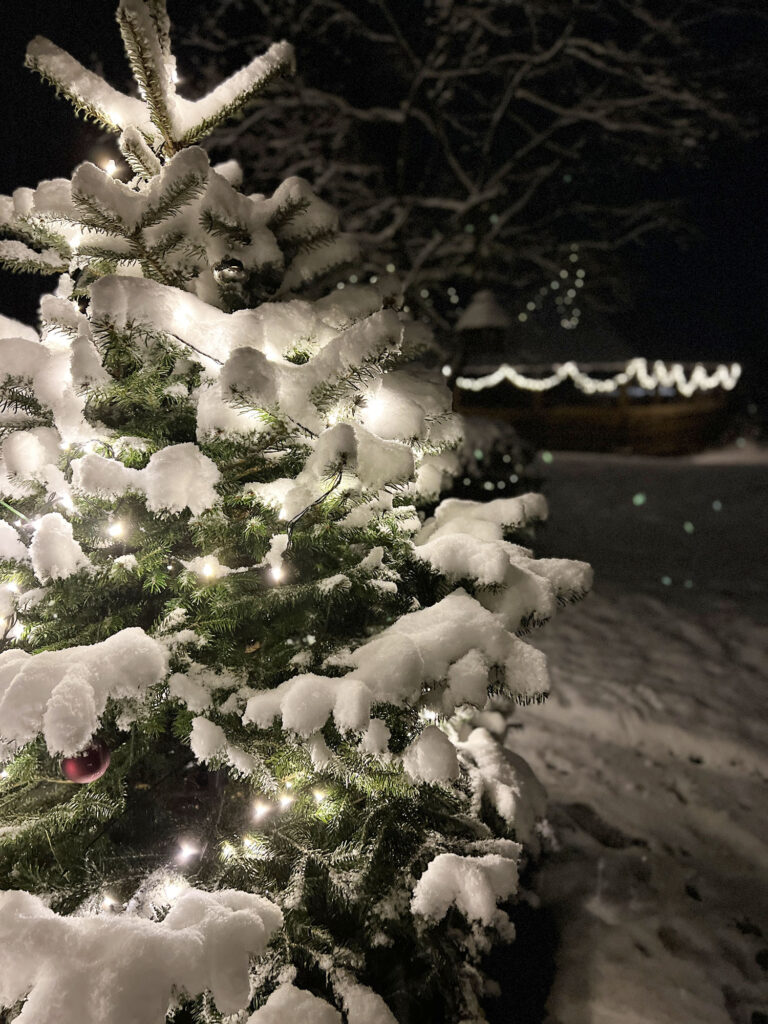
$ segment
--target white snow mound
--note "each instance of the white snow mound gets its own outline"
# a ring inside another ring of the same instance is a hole
[[[38,897],[19,890],[0,893],[0,942],[4,950],[0,965],[0,1005],[10,1007],[20,1000],[27,1000],[16,1020],[20,1024],[35,1024],[50,1019],[52,1007],[58,1024],[162,1024],[177,991],[193,996],[210,989],[218,1009],[226,1015],[246,1008],[250,997],[249,957],[263,954],[271,935],[282,926],[282,912],[264,897],[229,889],[211,893],[190,888],[182,892],[162,923],[131,915],[58,916]]]

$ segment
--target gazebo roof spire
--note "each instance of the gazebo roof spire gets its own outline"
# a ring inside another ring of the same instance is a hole
[[[457,322],[456,331],[473,330],[488,328],[510,328],[512,321],[499,303],[493,291],[489,289],[483,289],[476,292],[472,297],[470,303]]]

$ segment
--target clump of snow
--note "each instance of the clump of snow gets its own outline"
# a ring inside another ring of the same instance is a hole
[[[193,719],[190,737],[190,746],[194,755],[199,761],[207,762],[224,755],[226,751],[227,743],[226,735],[222,727],[203,717],[199,716]]]
[[[182,701],[191,711],[198,712],[204,711],[211,705],[214,691],[225,689],[234,689],[243,684],[243,679],[227,671],[217,672],[205,665],[193,662],[182,672],[173,673],[168,680],[169,691],[172,696]]]
[[[60,254],[54,249],[35,250],[19,241],[9,240],[0,241],[0,257],[12,264],[16,263],[21,264],[30,263],[37,266],[41,265],[50,269],[50,273],[61,272],[65,265]]]
[[[386,485],[409,480],[413,476],[414,458],[411,448],[399,442],[383,440],[357,424],[339,423],[323,431],[316,441],[314,449],[301,472],[296,478],[294,486],[302,495],[308,493],[314,496],[327,489],[328,472],[343,466],[345,472],[355,474],[363,486],[378,490]],[[293,492],[289,491],[285,498],[285,507],[293,507],[295,503]]]
[[[195,443],[183,443],[165,447],[154,453],[144,469],[138,470],[127,467],[118,460],[105,458],[95,454],[87,454],[72,463],[73,487],[90,494],[115,497],[132,490],[144,493],[149,511],[178,513],[187,508],[196,516],[215,504],[219,497],[214,487],[220,479],[220,472],[214,462],[200,451]]]
[[[141,471],[127,467],[121,462],[115,459],[109,459],[94,453],[87,453],[72,463],[72,483],[75,488],[89,494],[111,498],[119,496],[132,489],[141,490]]]
[[[536,521],[545,521],[549,515],[546,498],[538,493],[529,493],[518,497],[496,499],[486,502],[471,501],[463,499],[451,498],[442,501],[435,510],[434,520],[425,524],[424,539],[455,530],[486,539],[502,539],[503,529],[524,526]]]
[[[456,749],[448,736],[436,726],[430,725],[407,747],[402,756],[403,766],[406,773],[414,782],[425,782],[429,783],[449,781],[458,777],[460,772]]]
[[[281,986],[272,993],[264,1005],[249,1017],[246,1024],[285,1024],[289,1021],[301,1022],[301,1024],[342,1024],[341,1014],[329,1003],[307,991],[288,983]]]
[[[347,1016],[347,1024],[397,1024],[397,1020],[381,997],[367,986],[357,983],[350,977],[337,975],[334,979],[334,990],[341,1000]]]
[[[205,580],[212,582],[234,572],[245,571],[245,570],[235,570],[221,563],[216,555],[197,556],[188,560],[180,559],[181,564],[189,571],[197,574]]]
[[[457,580],[472,579],[482,587],[495,588],[476,596],[483,605],[500,616],[509,628],[514,630],[532,618],[542,621],[552,616],[559,600],[580,597],[592,586],[592,570],[586,563],[563,559],[534,559],[530,550],[503,540],[504,528],[513,525],[524,525],[534,519],[545,519],[547,514],[546,502],[540,495],[530,494],[518,498],[500,499],[486,503],[449,499],[438,506],[433,519],[427,522],[415,539],[414,554],[442,574]]]
[[[187,507],[194,515],[198,515],[215,504],[219,497],[214,487],[220,481],[220,472],[214,462],[200,451],[194,443],[185,443],[165,447],[152,455],[147,466],[142,472],[142,483],[147,499],[147,507],[152,511],[182,512]]]
[[[399,347],[402,330],[398,316],[391,310],[380,310],[342,331],[331,335],[308,361],[299,365],[276,358],[275,342],[263,341],[261,349],[253,344],[259,337],[243,339],[247,347],[233,347],[229,358],[221,370],[222,388],[244,397],[258,408],[279,409],[291,418],[316,430],[324,426],[324,420],[309,397],[314,388],[342,378],[350,369],[389,350],[396,351]],[[264,313],[257,321],[262,330],[266,326]],[[299,311],[294,307],[289,311],[294,319],[299,316]],[[230,332],[231,345],[237,336]],[[267,322],[271,323],[275,316],[273,312]],[[285,325],[280,323],[280,332],[285,331]]]
[[[506,899],[517,891],[518,883],[517,859],[522,849],[517,843],[502,840],[504,853],[491,853],[476,857],[445,853],[437,855],[429,864],[415,886],[411,903],[411,912],[435,924],[443,919],[451,906],[456,906],[469,921],[477,921],[489,927],[498,927],[509,919],[497,906],[498,901]]]
[[[10,1007],[23,1000],[24,1004],[16,1020],[21,1024],[38,1024],[49,1017],[55,1006],[57,1024],[162,1024],[178,992],[192,996],[210,990],[219,1011],[227,1015],[246,1008],[250,997],[249,957],[263,955],[270,937],[282,926],[282,912],[264,897],[233,890],[209,892],[188,888],[181,893],[162,922],[128,914],[59,916],[47,907],[41,898],[19,890],[0,893],[0,940],[4,951],[0,966],[0,1005]]]
[[[464,704],[468,704],[481,707],[487,700],[490,665],[483,652],[477,649],[472,649],[451,665],[447,674],[447,685],[443,698],[443,708],[449,715],[456,708]]]
[[[138,566],[138,558],[133,554],[128,554],[116,557],[113,561],[113,565],[121,567],[127,571],[135,571]]]
[[[308,673],[293,677],[273,689],[258,691],[249,698],[243,717],[244,724],[254,723],[263,729],[269,727],[276,716],[281,716],[285,728],[306,737],[320,730],[332,713],[339,729],[360,731],[367,728],[370,714],[371,692],[363,682],[353,677],[334,678]]]
[[[458,579],[470,578],[485,586],[502,584],[505,580],[510,564],[510,559],[507,547],[503,541],[483,541],[463,533],[454,533],[447,536],[435,536],[416,548],[414,553],[419,558],[428,562],[438,573]]]
[[[317,583],[318,590],[323,594],[338,588],[347,589],[351,586],[351,582],[346,574],[339,573],[321,580]]]
[[[137,626],[120,631],[100,643],[31,655],[21,650],[13,649],[0,653],[0,737],[16,746],[21,746],[42,732],[51,754],[72,755],[84,749],[96,730],[108,700],[138,700],[146,689],[160,682],[167,672],[167,653],[164,647]]]
[[[286,534],[275,534],[270,538],[269,549],[261,565],[269,566],[272,572],[273,577],[278,580],[282,577],[283,571],[283,557],[287,549],[290,537]]]
[[[78,542],[74,539],[72,526],[60,513],[52,512],[41,517],[36,527],[29,551],[35,576],[42,582],[66,578],[91,564]]]
[[[38,335],[35,329],[19,321],[1,314],[0,315],[0,338],[20,338],[27,341],[38,342]]]
[[[500,620],[461,588],[431,607],[408,613],[362,646],[329,659],[329,664],[351,666],[351,672],[340,678],[311,674],[294,676],[274,688],[254,693],[248,700],[243,721],[266,729],[276,717],[282,717],[284,727],[305,738],[321,729],[332,713],[339,728],[360,731],[368,729],[371,702],[378,701],[417,706],[425,689],[448,683],[440,689],[444,712],[449,715],[462,703],[484,704],[487,697],[488,676],[485,667],[495,666],[503,671],[505,684],[517,697],[536,699],[548,690],[547,662],[541,653],[509,632]],[[415,751],[412,762],[414,777],[426,777]],[[439,758],[442,772],[445,767],[444,758]]]
[[[543,818],[546,812],[546,792],[525,761],[505,747],[484,728],[476,728],[459,747],[461,755],[470,762],[470,778],[473,788],[473,804],[478,811],[483,797],[487,797],[499,815],[514,829],[517,839],[530,848],[537,843],[534,831],[537,821]]]
[[[213,170],[220,175],[231,185],[235,188],[240,188],[243,181],[243,168],[235,158],[213,165]]]
[[[376,755],[385,754],[388,750],[388,745],[391,733],[390,729],[382,719],[372,718],[369,722],[368,728],[361,738],[360,745],[361,749],[368,753]]]
[[[4,559],[20,561],[25,561],[28,557],[28,551],[18,534],[13,526],[4,521],[0,520],[0,559]]]
[[[489,664],[504,667],[508,688],[521,695],[533,697],[549,690],[545,659],[541,654],[511,634],[495,616],[460,587],[435,605],[407,614],[374,638],[344,657],[344,662],[352,665],[354,676],[367,684],[378,700],[416,704],[421,696],[423,684],[446,680],[451,666],[473,650],[482,652]]]
[[[89,437],[88,428],[83,418],[84,396],[76,394],[72,387],[69,364],[69,351],[53,352],[39,342],[20,338],[0,339],[0,375],[31,381],[36,398],[53,412],[58,430],[65,440],[76,438],[83,429]]]
[[[0,585],[0,630],[4,629],[5,625],[5,620],[12,615],[16,607],[18,587],[4,583]]]

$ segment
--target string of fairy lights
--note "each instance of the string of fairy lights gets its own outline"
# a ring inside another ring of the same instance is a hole
[[[461,389],[476,392],[495,387],[506,381],[521,389],[536,392],[545,392],[570,379],[579,390],[588,395],[614,393],[634,380],[645,391],[653,391],[657,388],[672,388],[685,397],[690,397],[699,391],[709,391],[719,387],[727,391],[734,389],[741,376],[741,367],[739,363],[719,364],[711,372],[702,363],[695,363],[689,372],[684,364],[677,362],[669,364],[658,359],[651,364],[645,359],[638,357],[629,360],[621,370],[607,377],[592,376],[583,370],[573,360],[555,366],[552,373],[544,377],[528,376],[509,364],[503,364],[491,373],[478,377],[457,376],[454,384]]]

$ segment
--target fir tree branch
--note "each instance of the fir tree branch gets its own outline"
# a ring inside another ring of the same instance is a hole
[[[117,15],[118,22],[131,68],[147,105],[151,120],[163,139],[164,150],[168,156],[174,155],[178,147],[175,142],[171,114],[169,108],[169,90],[168,73],[163,61],[163,56],[157,36],[152,39],[146,31],[145,16],[152,18],[142,0],[121,0]]]
[[[200,103],[212,111],[186,131],[180,141],[181,146],[190,145],[208,135],[224,122],[240,114],[247,105],[260,95],[270,82],[280,76],[291,76],[295,71],[295,62],[293,48],[286,42],[273,43],[265,55],[253,59],[247,67],[236,73],[220,85]]]
[[[7,270],[13,273],[35,273],[45,275],[50,275],[64,273],[67,269],[68,263],[64,261],[59,253],[52,249],[47,249],[41,252],[37,252],[19,241],[0,241],[0,264]]]
[[[128,126],[121,135],[119,141],[119,148],[134,173],[146,180],[149,180],[160,172],[162,168],[159,160],[152,151],[140,132],[132,126]]]
[[[29,43],[25,58],[25,66],[34,71],[55,88],[57,95],[63,95],[86,120],[93,120],[108,131],[118,133],[129,123],[138,124],[144,132],[152,126],[147,121],[144,104],[113,89],[99,76],[89,71],[67,53],[43,37],[37,36]]]
[[[206,185],[206,176],[194,173],[190,173],[175,180],[161,195],[155,205],[147,207],[141,218],[140,225],[142,229],[153,226],[171,217],[190,202],[204,193]]]

